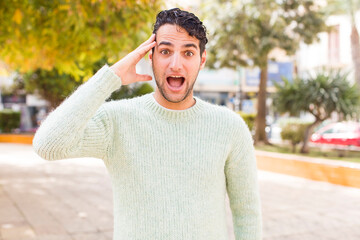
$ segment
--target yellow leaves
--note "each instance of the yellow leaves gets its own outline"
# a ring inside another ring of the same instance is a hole
[[[156,0],[88,0],[82,1],[60,0],[56,5],[46,4],[40,9],[36,1],[24,1],[18,5],[11,5],[11,9],[4,18],[0,8],[1,29],[7,33],[0,35],[0,59],[4,60],[12,68],[23,72],[32,71],[39,68],[49,70],[56,68],[79,79],[86,79],[91,76],[93,65],[103,59],[112,62],[119,60],[118,53],[126,53],[135,48],[138,43],[148,37],[144,32],[148,33],[150,29],[149,25],[158,11]]]
[[[16,9],[12,19],[15,23],[20,24],[21,24],[23,16],[23,15],[20,9]]]
[[[82,62],[83,61],[84,61],[87,56],[85,52],[81,52],[78,59]]]
[[[14,30],[15,34],[17,38],[20,38],[21,36],[20,30],[17,28],[15,29]]]
[[[84,71],[83,80],[83,82],[85,82],[93,76],[93,72],[92,69],[86,69],[88,70]]]
[[[66,11],[70,9],[70,5],[68,4],[65,5],[63,4],[59,6],[59,10],[65,10]]]

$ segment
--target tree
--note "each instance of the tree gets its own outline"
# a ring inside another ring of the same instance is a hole
[[[108,59],[110,63],[117,60],[126,53],[133,49],[141,42],[148,37],[151,32],[151,24],[160,7],[161,1],[157,0],[143,0],[139,1],[131,0],[124,1],[112,0],[102,1],[90,0],[86,1],[80,0],[71,1],[67,0],[39,0],[35,1],[19,0],[15,1],[3,0],[0,3],[0,58],[13,69],[23,73],[40,69],[50,71],[55,68],[60,74],[64,73],[69,74],[78,80],[81,76],[86,79],[92,75],[93,64],[103,59]]]
[[[68,0],[39,0],[35,1],[19,0],[15,1],[3,0],[0,4],[0,57],[12,70],[16,70],[23,78],[26,89],[31,92],[38,92],[42,97],[50,102],[51,107],[55,107],[72,92],[75,88],[94,74],[94,70],[98,70],[104,63],[113,63],[130,51],[137,47],[139,43],[148,38],[151,33],[151,25],[162,4],[161,0],[143,0],[139,1],[131,0],[124,1],[112,0],[103,1],[89,0],[85,1],[81,0],[72,1]]]
[[[206,24],[209,29],[210,41],[208,55],[208,62],[211,67],[229,67],[235,69],[240,66],[257,66],[261,69],[258,96],[258,104],[257,115],[255,123],[255,142],[263,142],[268,143],[267,136],[265,131],[266,123],[265,119],[266,115],[266,103],[267,71],[269,56],[270,52],[276,48],[285,50],[289,54],[295,53],[300,41],[310,44],[313,40],[317,39],[316,34],[326,29],[324,21],[324,17],[315,1],[305,0],[282,0],[278,1],[268,0],[249,0],[245,1],[238,0],[228,1],[218,0],[213,4],[209,4],[204,6],[203,10],[206,15]]]
[[[49,102],[50,106],[50,110],[56,108],[61,102],[77,88],[81,83],[80,81],[76,81],[73,76],[63,73],[62,74],[56,69],[49,71],[41,69],[36,69],[38,70],[19,76],[14,82],[23,81],[23,85],[27,93],[36,93]]]
[[[37,93],[44,99],[48,101],[50,105],[50,109],[54,109],[68,96],[78,87],[81,85],[81,81],[76,81],[73,76],[66,74],[61,74],[55,69],[49,71],[38,69],[36,71],[21,75],[19,75],[14,79],[14,83],[11,88],[6,90],[7,93],[20,94],[25,92],[30,93]],[[107,101],[127,98],[131,98],[153,92],[154,90],[150,84],[146,83],[138,83],[134,84],[123,86],[118,90],[112,93],[112,94]],[[98,69],[103,65],[96,64],[93,68]]]
[[[331,114],[335,112],[344,115],[344,117],[354,117],[360,103],[360,95],[355,84],[351,85],[347,79],[348,75],[338,70],[323,70],[308,79],[295,79],[294,82],[290,82],[284,78],[284,84],[275,84],[277,90],[273,97],[273,105],[276,110],[282,113],[288,112],[292,115],[298,114],[301,112],[306,112],[312,114],[316,120],[306,128],[301,152],[305,153],[309,152],[308,141],[314,128],[326,119],[330,118]]]
[[[351,33],[350,38],[352,59],[354,67],[355,73],[355,80],[360,88],[360,47],[359,32],[356,23],[356,13],[360,8],[360,0],[327,0],[328,4],[326,9],[329,15],[341,15],[345,14],[350,17],[351,27]]]

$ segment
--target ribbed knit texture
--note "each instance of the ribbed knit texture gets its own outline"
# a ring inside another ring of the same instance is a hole
[[[230,200],[233,217],[236,240],[261,240],[261,221],[260,204],[257,181],[256,162],[252,139],[246,124],[239,116],[226,108],[213,105],[196,98],[196,104],[191,108],[180,111],[169,110],[159,105],[151,94],[128,100],[105,102],[112,92],[121,87],[121,80],[108,66],[104,66],[87,82],[81,86],[55,110],[48,116],[36,133],[33,142],[34,149],[43,159],[52,160],[80,157],[94,157],[103,159],[112,180],[114,208],[114,240],[228,240],[225,210],[225,198],[227,190]]]

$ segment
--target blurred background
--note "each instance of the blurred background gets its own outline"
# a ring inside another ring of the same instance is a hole
[[[207,59],[206,68],[200,71],[194,90],[195,95],[209,102],[227,107],[242,116],[251,131],[255,142],[264,222],[264,240],[360,239],[360,208],[358,203],[360,198],[360,43],[358,30],[360,22],[360,0],[189,0],[183,1],[141,0],[0,0],[0,240],[37,239],[68,239],[73,240],[112,239],[112,209],[110,180],[102,163],[86,159],[47,164],[34,153],[31,147],[33,134],[49,113],[105,64],[111,65],[131,51],[150,36],[156,15],[160,10],[176,7],[193,12],[204,22],[208,32]],[[154,91],[156,85],[154,81],[123,86],[112,94],[107,101],[138,96]],[[143,58],[136,67],[139,73],[153,74],[148,58]],[[229,233],[233,232],[230,209],[228,215]]]
[[[207,68],[200,72],[194,90],[195,94],[205,100],[219,105],[223,105],[237,112],[245,119],[253,133],[256,145],[260,147],[273,143],[280,146],[273,151],[296,151],[296,145],[301,153],[308,153],[313,145],[354,151],[360,148],[359,122],[360,46],[358,29],[360,0],[295,0],[269,1],[265,0],[219,1],[167,1],[153,0],[131,1],[69,1],[65,0],[51,1],[18,1],[3,0],[0,4],[0,120],[0,132],[34,133],[43,119],[81,84],[86,81],[104,64],[112,64],[137,46],[151,34],[153,21],[160,9],[176,7],[191,11],[200,16],[207,28],[209,37]],[[154,81],[149,84],[135,84],[123,87],[112,94],[109,100],[133,97],[152,92],[155,86]],[[139,72],[153,74],[148,59],[143,59],[138,65]],[[334,122],[340,123],[320,132],[315,136],[311,136],[320,128]],[[280,148],[286,141],[291,148]],[[343,141],[335,138],[348,139]]]

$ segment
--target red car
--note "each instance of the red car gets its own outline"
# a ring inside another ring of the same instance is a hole
[[[312,135],[310,141],[314,143],[326,144],[339,145],[353,146],[360,147],[360,123],[356,122],[334,122],[336,123],[331,123],[321,128]]]

